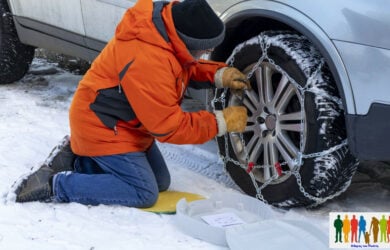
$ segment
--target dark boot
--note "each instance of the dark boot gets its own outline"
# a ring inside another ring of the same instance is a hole
[[[47,166],[43,166],[32,174],[26,179],[23,181],[16,191],[17,196],[16,198],[16,202],[42,201],[49,201],[53,195],[52,186],[52,177],[54,174],[53,170]]]
[[[37,171],[32,174],[19,185],[15,192],[17,196],[16,200],[17,202],[40,201],[46,201],[50,199],[53,194],[52,187],[52,178],[56,173],[64,171],[72,171],[74,170],[73,166],[76,155],[72,151],[70,147],[70,143],[69,136],[65,136],[59,145],[56,146],[49,155],[45,162]]]
[[[45,165],[49,166],[54,172],[54,174],[59,172],[66,171],[73,171],[74,169],[74,163],[76,156],[71,150],[69,136],[65,136],[60,144],[55,147],[49,155],[45,162],[44,166]]]

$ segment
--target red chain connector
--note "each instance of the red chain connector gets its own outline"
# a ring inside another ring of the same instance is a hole
[[[249,161],[248,166],[246,171],[249,175],[250,171],[251,173],[255,165],[254,162],[250,162]]]
[[[278,162],[276,162],[275,165],[274,164],[276,170],[278,174],[278,176],[281,176],[282,175],[282,171],[281,164]]]

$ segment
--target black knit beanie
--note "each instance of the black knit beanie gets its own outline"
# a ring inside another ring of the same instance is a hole
[[[225,25],[219,18],[205,0],[185,0],[173,5],[172,10],[172,15],[175,27],[178,34],[185,44],[188,50],[205,50],[213,48],[219,45],[223,41],[225,34]]]

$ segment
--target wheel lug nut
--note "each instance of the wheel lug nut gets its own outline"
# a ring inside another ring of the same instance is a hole
[[[257,117],[257,122],[261,124],[264,124],[265,123],[265,119],[262,117]]]

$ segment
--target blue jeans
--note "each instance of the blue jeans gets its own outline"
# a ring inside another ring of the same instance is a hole
[[[156,144],[154,142],[148,151],[96,157],[78,157],[75,162],[75,172],[64,172],[56,174],[53,180],[54,200],[60,202],[76,202],[89,205],[108,204],[116,204],[134,207],[151,207],[157,200],[159,191],[167,190],[170,184],[170,175],[165,162]]]

